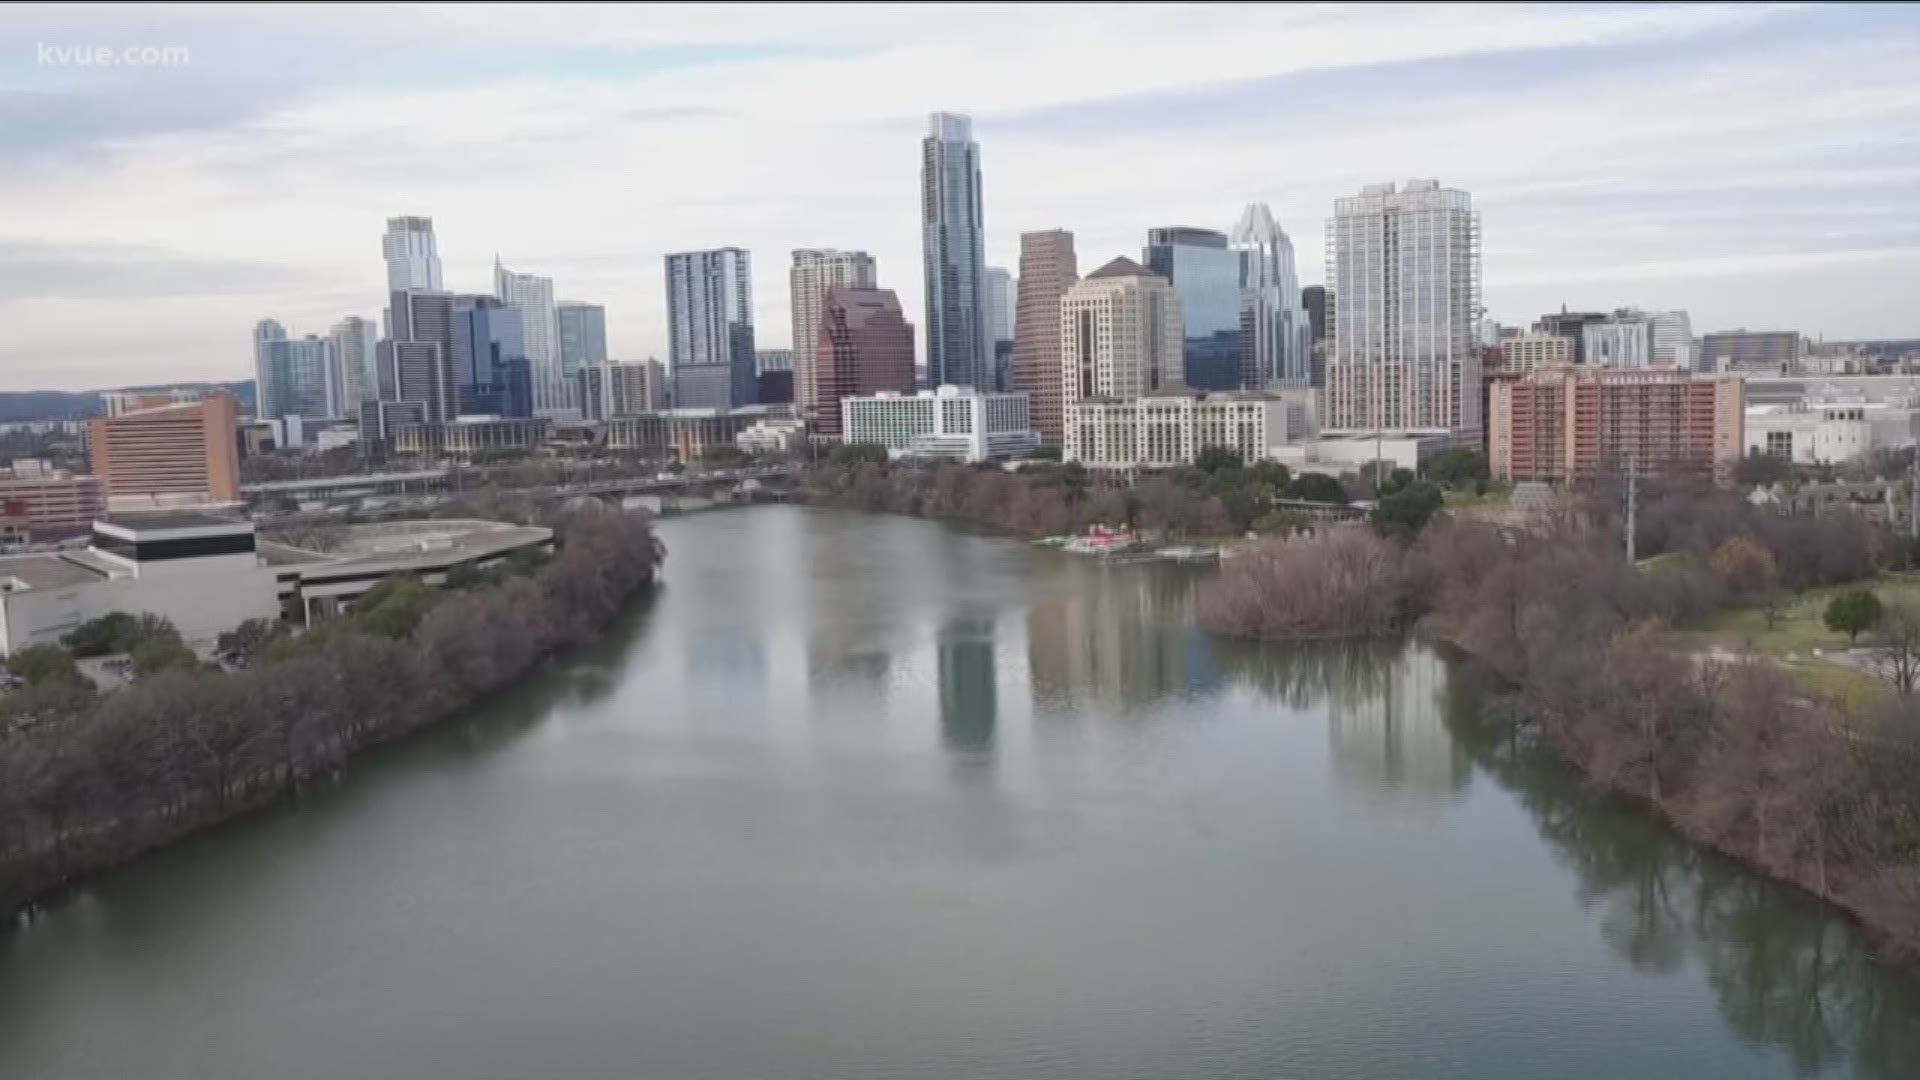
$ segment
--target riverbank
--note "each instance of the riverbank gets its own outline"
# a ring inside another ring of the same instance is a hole
[[[1857,921],[1882,955],[1909,965],[1920,963],[1920,750],[1920,713],[1898,699],[1858,712],[1797,693],[1786,672],[1770,662],[1704,663],[1666,647],[1661,628],[1695,624],[1740,602],[1743,592],[1706,557],[1737,535],[1758,546],[1771,520],[1735,514],[1725,519],[1729,535],[1705,534],[1677,557],[1642,573],[1624,563],[1605,534],[1573,527],[1550,536],[1508,535],[1470,524],[1443,523],[1404,547],[1363,534],[1271,546],[1231,562],[1209,586],[1201,606],[1203,625],[1218,633],[1266,640],[1423,635],[1470,655],[1508,690],[1514,718],[1597,787],[1637,802],[1692,842],[1817,898]],[[1873,538],[1839,518],[1828,535],[1798,548],[1773,537],[1779,573],[1809,586],[1844,581],[1872,571]]]
[[[27,909],[38,899],[94,874],[290,797],[311,783],[338,776],[357,755],[461,714],[519,681],[554,656],[590,641],[620,617],[632,599],[652,589],[664,552],[644,516],[596,509],[553,518],[559,553],[533,573],[438,591],[403,582],[365,599],[355,615],[271,643],[241,672],[196,668],[161,671],[129,690],[97,697],[71,685],[32,686],[7,704],[12,723],[0,737],[0,920]]]

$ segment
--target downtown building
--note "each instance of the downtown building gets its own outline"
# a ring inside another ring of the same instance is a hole
[[[388,291],[413,290],[435,291],[443,288],[442,269],[431,217],[422,216],[401,216],[388,219],[386,231],[382,239],[382,252],[386,268]]]
[[[528,357],[524,329],[525,310],[490,295],[461,295],[454,297],[452,341],[456,411],[454,419],[470,416],[528,419],[536,416],[536,395],[531,362]]]
[[[674,407],[730,410],[754,404],[756,387],[755,351],[749,252],[731,247],[671,254],[665,257],[669,340],[669,369]]]
[[[1170,283],[1179,295],[1182,318],[1183,348],[1178,381],[1195,388],[1220,391],[1236,389],[1242,385],[1240,328],[1241,286],[1240,256],[1229,248],[1227,235],[1212,230],[1184,227],[1150,229],[1143,253],[1144,266]]]
[[[1358,196],[1339,198],[1326,232],[1332,333],[1320,423],[1329,434],[1396,433],[1443,436],[1456,443],[1476,444],[1481,438],[1481,349],[1477,333],[1481,309],[1480,223],[1467,192],[1441,188],[1436,180],[1413,180],[1398,188],[1392,183],[1367,186]]]
[[[1064,427],[1061,400],[1061,302],[1078,280],[1073,234],[1062,229],[1023,233],[1021,239],[1010,378],[1010,390],[1028,396],[1032,423],[1046,445],[1058,447],[1063,443]]]
[[[1311,434],[1311,408],[1301,394],[1285,396],[1259,392],[1205,392],[1177,390],[1129,399],[1091,398],[1075,404],[1076,437],[1071,460],[1098,469],[1167,468],[1194,462],[1202,450],[1215,446],[1231,450],[1248,462],[1278,455],[1279,448],[1300,443]]]
[[[580,372],[590,366],[607,362],[606,313],[603,305],[576,301],[560,301],[556,307],[560,377],[568,383],[568,395],[574,394]]]
[[[560,354],[560,326],[552,278],[515,272],[504,267],[497,256],[494,271],[496,296],[507,305],[520,311],[525,357],[530,365],[535,415],[546,416],[564,414],[574,407],[569,381],[564,377]]]
[[[1797,331],[1750,331],[1742,329],[1708,334],[1700,341],[1699,370],[1710,373],[1731,372],[1761,375],[1784,375],[1797,373],[1805,354],[1805,340]]]
[[[1095,419],[1105,413],[1081,409],[1083,402],[1101,405],[1159,395],[1164,389],[1183,386],[1185,334],[1179,294],[1166,279],[1123,257],[1101,266],[1067,291],[1060,304],[1060,396],[1064,418],[1063,458],[1072,462],[1092,455],[1097,434]]]
[[[291,416],[307,420],[321,420],[343,415],[345,404],[332,339],[310,335],[297,339],[289,338],[283,326],[274,319],[264,319],[255,326],[253,337],[257,399],[255,413],[260,420],[280,422]]]
[[[95,418],[89,422],[88,452],[93,473],[100,478],[110,511],[236,503],[241,500],[237,440],[238,406],[231,394],[214,393],[199,401],[128,412],[118,416]]]
[[[1725,480],[1745,449],[1743,383],[1739,377],[1698,377],[1689,372],[1656,369],[1620,370],[1583,365],[1537,370],[1517,379],[1493,381],[1489,388],[1488,456],[1493,479],[1564,483],[1635,470],[1642,475],[1691,474]]]
[[[1239,285],[1237,314],[1239,385],[1250,390],[1306,387],[1313,383],[1313,328],[1298,281],[1293,244],[1265,203],[1250,203],[1231,232],[1230,245],[1237,258]]]
[[[905,319],[896,295],[890,290],[842,287],[829,290],[823,298],[813,353],[814,398],[817,430],[826,439],[843,436],[843,415],[840,405],[843,399],[886,392],[911,393],[915,385],[913,328]]]
[[[927,385],[991,386],[993,348],[985,272],[983,204],[979,145],[973,139],[969,117],[943,112],[931,114],[929,135],[922,141],[923,256],[926,297]]]
[[[831,249],[798,249],[793,251],[790,273],[790,294],[792,322],[790,360],[786,367],[791,368],[793,402],[802,417],[812,414],[819,403],[816,358],[826,297],[831,290],[842,288],[870,290],[878,287],[876,261],[865,251],[842,251]],[[837,404],[826,407],[837,414]]]
[[[1545,333],[1527,333],[1505,338],[1499,342],[1502,373],[1523,373],[1543,368],[1550,368],[1573,364],[1575,351],[1574,341],[1564,335]]]
[[[593,422],[602,422],[623,417],[660,412],[667,407],[668,390],[666,370],[658,360],[649,359],[642,361],[611,361],[586,367],[579,374],[579,395],[583,419]]]
[[[1022,394],[984,391],[977,388],[946,386],[914,393],[884,392],[841,399],[841,425],[846,442],[884,446],[892,457],[938,458],[976,463],[994,459],[1025,457],[1040,447],[1040,437],[1032,428],[1028,399]]]
[[[377,360],[378,354],[378,328],[374,321],[357,316],[347,316],[329,330],[333,360],[339,374],[336,380],[340,395],[339,406],[333,415],[340,417],[359,417],[363,402],[378,399],[379,383]]]

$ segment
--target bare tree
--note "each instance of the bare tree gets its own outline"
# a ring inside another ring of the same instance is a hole
[[[1895,599],[1885,603],[1879,624],[1873,634],[1873,639],[1879,650],[1878,663],[1881,671],[1893,684],[1897,692],[1903,697],[1910,697],[1920,683],[1920,606],[1909,600]]]

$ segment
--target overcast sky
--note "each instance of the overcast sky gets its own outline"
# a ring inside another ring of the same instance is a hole
[[[1247,200],[1267,200],[1296,243],[1303,283],[1319,282],[1331,200],[1371,182],[1429,176],[1472,192],[1483,217],[1486,304],[1510,324],[1565,305],[1688,307],[1695,329],[1786,327],[1831,338],[1920,335],[1920,7],[1909,5],[1240,6],[686,7],[467,4],[450,7],[11,6],[0,10],[0,390],[250,377],[250,326],[264,316],[320,334],[347,313],[378,317],[384,280],[378,240],[389,214],[433,217],[450,289],[485,292],[496,252],[513,268],[554,276],[560,297],[605,303],[616,358],[664,355],[662,254],[732,244],[752,250],[758,337],[767,348],[788,344],[787,258],[795,246],[866,248],[916,323],[924,307],[918,222],[918,146],[928,110],[970,112],[982,147],[989,264],[1015,266],[1019,232],[1060,226],[1076,233],[1082,269],[1137,250],[1154,225],[1229,227]],[[47,47],[185,46],[186,64],[106,68],[63,64]]]

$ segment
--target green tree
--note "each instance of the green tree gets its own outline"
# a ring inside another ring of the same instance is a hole
[[[250,658],[260,653],[271,641],[287,632],[286,624],[276,619],[259,618],[248,620],[232,630],[221,633],[216,640],[216,649],[222,653],[231,653]]]
[[[1344,487],[1337,478],[1318,473],[1304,473],[1291,480],[1285,491],[1285,497],[1296,500],[1346,505],[1348,501]]]
[[[1829,602],[1824,614],[1825,625],[1831,630],[1848,634],[1850,646],[1857,640],[1857,635],[1875,626],[1883,615],[1883,606],[1875,593],[1865,589],[1852,589],[1834,596]]]
[[[1210,474],[1217,473],[1224,469],[1238,469],[1243,467],[1244,463],[1240,453],[1230,448],[1216,445],[1202,448],[1197,455],[1194,463],[1197,468]]]
[[[86,658],[128,652],[137,644],[140,636],[140,621],[131,613],[115,611],[82,624],[67,635],[65,641],[75,657]]]
[[[1432,456],[1423,466],[1426,479],[1448,487],[1457,488],[1465,487],[1488,480],[1490,475],[1486,456],[1480,450],[1468,447],[1451,447]]]
[[[1287,467],[1279,462],[1266,458],[1256,459],[1248,468],[1249,480],[1266,487],[1270,493],[1278,494],[1287,487],[1291,479],[1291,474]]]
[[[1443,504],[1444,496],[1437,485],[1422,481],[1412,483],[1393,491],[1377,501],[1369,517],[1379,535],[1391,538],[1410,539],[1421,531]]]
[[[199,663],[194,653],[176,633],[171,635],[153,634],[139,642],[130,652],[134,674],[139,678],[144,678],[161,671],[173,668],[189,668]]]
[[[401,638],[410,634],[421,618],[430,602],[428,591],[414,576],[404,575],[383,580],[354,602],[352,609],[354,621],[367,632],[391,638]]]
[[[29,685],[37,687],[58,684],[82,685],[85,680],[78,668],[72,653],[58,645],[47,643],[16,650],[7,661],[8,667]]]
[[[833,447],[828,456],[829,463],[835,466],[848,467],[864,463],[884,465],[889,461],[889,455],[885,446],[872,443],[851,443]]]

